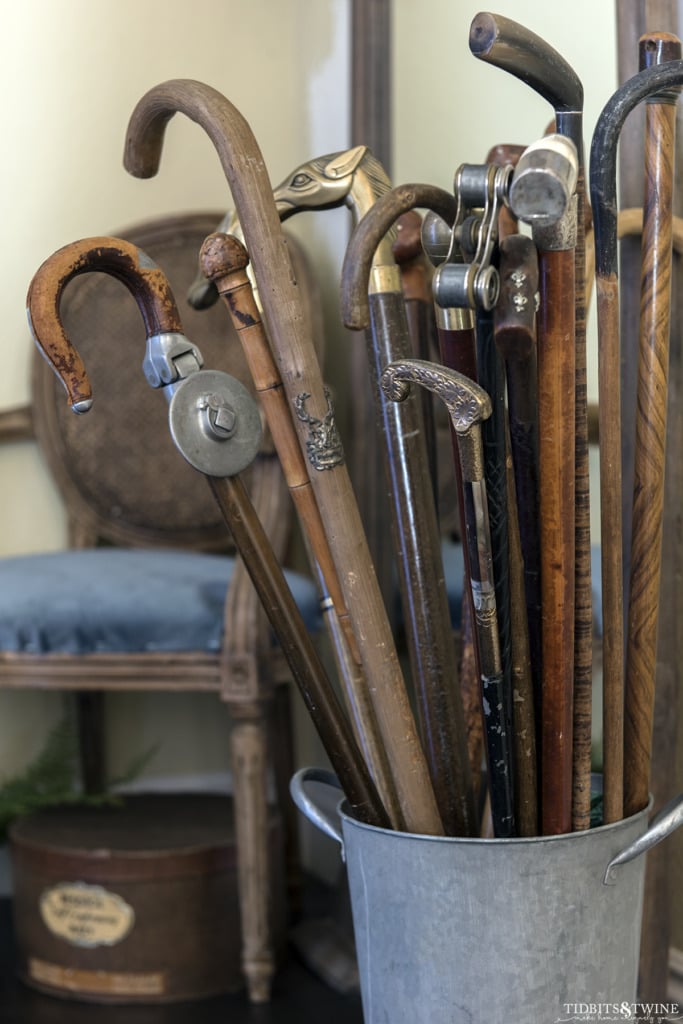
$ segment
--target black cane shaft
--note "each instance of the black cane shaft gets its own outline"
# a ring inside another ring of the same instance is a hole
[[[509,570],[511,618],[511,673],[514,696],[513,707],[513,733],[515,776],[514,794],[515,800],[515,817],[518,835],[529,836],[538,835],[538,804],[535,697],[529,638],[529,626],[525,596],[524,560],[519,527],[518,506],[511,456],[507,460],[508,490],[508,535],[510,562]]]
[[[504,685],[505,707],[509,732],[512,726],[512,701],[509,559],[507,503],[506,442],[505,381],[504,362],[494,341],[493,314],[481,310],[477,314],[477,356],[478,382],[491,397],[492,413],[481,425],[494,573],[497,615]]]
[[[465,583],[463,603],[467,608],[467,620],[473,627],[467,632],[463,631],[463,654],[461,660],[461,685],[469,742],[470,764],[481,764],[484,741],[481,711],[481,670],[477,631],[473,626],[475,614],[471,585],[471,568],[469,562],[469,549],[467,543],[463,543],[463,552]],[[437,332],[441,362],[446,366],[463,374],[476,381],[476,340],[473,328],[449,329],[438,325]],[[450,429],[453,453],[453,463],[460,524],[464,542],[466,516],[464,490],[457,434],[451,423]],[[437,318],[443,315],[443,311],[437,309]]]

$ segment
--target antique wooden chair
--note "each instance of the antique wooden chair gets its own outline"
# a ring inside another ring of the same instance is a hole
[[[281,812],[290,805],[287,792],[292,756],[287,707],[287,669],[241,561],[231,551],[227,529],[205,480],[178,454],[169,435],[166,401],[150,389],[141,371],[145,331],[136,304],[122,284],[107,275],[93,273],[69,283],[60,309],[67,332],[85,359],[96,400],[86,419],[74,416],[52,371],[37,352],[33,363],[33,406],[3,414],[0,431],[5,440],[34,435],[67,507],[70,550],[0,560],[0,687],[78,690],[85,784],[89,789],[102,787],[103,735],[100,710],[104,691],[212,691],[231,707],[231,745],[242,921],[243,967],[252,1001],[268,1000],[274,963],[269,872],[267,790],[270,762]],[[223,305],[197,313],[184,300],[195,274],[200,244],[221,219],[219,212],[179,216],[140,225],[118,233],[147,252],[167,274],[178,302],[187,336],[200,348],[207,368],[224,370],[251,386],[240,346]],[[254,505],[281,562],[286,557],[292,530],[291,504],[276,456],[267,441],[246,475]],[[317,338],[322,337],[318,295],[302,252],[292,239],[293,256]],[[316,590],[306,575],[287,573],[308,628],[319,626]],[[287,810],[291,829],[297,818]]]

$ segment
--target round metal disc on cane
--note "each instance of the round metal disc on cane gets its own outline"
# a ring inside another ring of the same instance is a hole
[[[174,444],[192,466],[209,476],[228,477],[237,475],[253,461],[261,445],[262,429],[258,408],[250,392],[236,379],[223,372],[210,370],[203,370],[192,374],[180,383],[174,393],[169,406],[169,425]]]

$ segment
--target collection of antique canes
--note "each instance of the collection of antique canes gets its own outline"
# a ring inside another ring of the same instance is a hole
[[[337,686],[328,678],[239,476],[259,449],[261,420],[250,393],[228,375],[202,369],[201,354],[183,334],[178,309],[162,271],[143,253],[119,238],[89,238],[63,247],[44,263],[31,283],[27,304],[32,333],[66,387],[73,409],[85,412],[92,402],[86,370],[59,320],[60,295],[73,276],[99,270],[122,280],[139,305],[147,333],[145,377],[168,396],[171,434],[184,456],[207,478],[255,584],[353,814],[366,823],[414,833],[498,837],[563,833],[590,827],[593,602],[591,596],[585,319],[587,208],[582,150],[582,86],[571,67],[545,41],[511,20],[482,12],[471,23],[472,55],[522,79],[553,105],[554,131],[527,147],[496,147],[485,162],[458,167],[452,192],[419,183],[392,188],[382,167],[364,145],[303,164],[274,191],[247,121],[224,96],[198,81],[174,80],[152,89],[138,102],[128,125],[124,164],[138,178],[157,174],[167,121],[180,111],[206,130],[219,154],[236,208],[202,247],[193,304],[206,305],[221,295],[244,348],[263,416],[269,428],[301,522],[336,658]],[[594,131],[589,170],[598,317],[604,712],[603,821],[608,824],[640,810],[648,804],[665,434],[674,110],[683,72],[678,39],[656,33],[641,40],[642,69],[606,104]],[[365,332],[383,455],[412,689],[408,689],[366,541],[326,388],[306,322],[280,222],[298,211],[345,205],[353,211],[354,227],[342,271],[342,313],[345,326]],[[622,590],[616,150],[625,117],[647,100],[641,328],[633,555],[627,625]],[[430,391],[444,402],[450,419],[466,575],[462,641],[468,655],[458,663],[445,586],[434,488],[433,409]]]

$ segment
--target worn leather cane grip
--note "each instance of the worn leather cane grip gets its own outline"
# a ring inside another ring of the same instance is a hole
[[[72,279],[82,274],[97,271],[106,273],[121,281],[130,291],[138,305],[149,337],[158,333],[183,333],[176,303],[165,275],[140,249],[124,240],[107,236],[96,236],[71,243],[58,250],[43,263],[32,279],[27,296],[27,311],[32,332],[38,345],[66,388],[69,401],[76,411],[86,411],[92,401],[92,392],[83,362],[66,334],[59,317],[59,306],[64,289]]]

